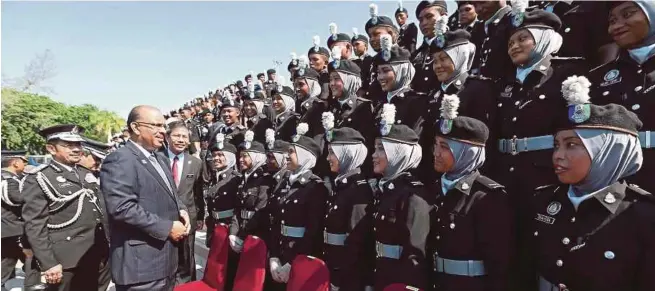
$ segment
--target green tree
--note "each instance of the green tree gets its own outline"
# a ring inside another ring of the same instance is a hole
[[[84,135],[89,138],[103,142],[107,142],[108,133],[118,132],[125,123],[123,119],[114,113],[102,110],[92,105],[69,106],[52,100],[48,97],[39,95],[21,92],[12,89],[2,88],[2,147],[12,149],[26,149],[32,154],[44,154],[45,140],[38,133],[39,129],[58,124],[76,124],[86,129]]]

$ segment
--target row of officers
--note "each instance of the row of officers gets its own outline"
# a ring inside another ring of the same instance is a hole
[[[289,142],[277,139],[273,128],[266,131],[264,142],[259,142],[254,131],[246,131],[240,139],[219,134],[210,148],[213,176],[207,192],[208,230],[219,223],[229,227],[230,250],[228,269],[234,271],[246,237],[250,234],[264,239],[269,250],[267,290],[284,290],[295,256],[300,254],[318,257],[325,261],[330,271],[331,290],[380,290],[397,283],[422,290],[650,290],[655,286],[651,274],[655,233],[654,198],[650,193],[626,181],[638,173],[644,161],[638,133],[642,123],[634,113],[617,104],[595,105],[590,103],[588,79],[574,76],[564,82],[560,96],[568,105],[553,113],[555,126],[554,149],[550,154],[551,168],[558,182],[525,192],[521,213],[527,215],[521,224],[516,224],[515,196],[507,194],[506,187],[482,174],[490,131],[483,121],[460,114],[461,100],[455,95],[445,95],[440,104],[440,116],[432,126],[430,145],[420,143],[420,135],[398,120],[399,112],[393,104],[385,104],[373,140],[373,152],[369,151],[366,138],[354,128],[337,126],[335,116],[329,112],[322,115],[323,133],[312,137],[308,124],[300,122]],[[419,180],[420,166],[425,160],[422,147],[429,147],[432,154],[430,171],[441,175],[437,182],[427,185]],[[322,159],[326,160],[331,174],[329,181],[320,177],[317,168]],[[371,172],[366,172],[363,167],[368,157],[372,158]]]

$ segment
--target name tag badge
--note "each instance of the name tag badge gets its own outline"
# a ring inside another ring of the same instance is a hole
[[[554,224],[555,220],[555,218],[545,215],[541,214],[537,214],[535,218],[535,220],[548,224]]]

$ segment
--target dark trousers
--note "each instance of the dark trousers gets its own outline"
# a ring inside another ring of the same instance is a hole
[[[5,291],[5,283],[15,277],[15,266],[19,260],[23,262],[23,270],[25,273],[25,277],[23,285],[27,287],[40,284],[40,272],[32,268],[32,264],[33,256],[26,256],[20,244],[20,236],[13,236],[11,237],[2,238],[2,244],[1,255],[2,259],[1,264],[1,268],[2,278],[0,290]]]
[[[172,276],[164,278],[158,280],[141,283],[134,284],[130,285],[116,285],[115,287],[116,291],[173,291],[175,284],[175,276]]]
[[[109,284],[110,276],[110,271],[108,261],[108,246],[103,233],[96,233],[96,242],[80,260],[76,267],[63,270],[63,277],[60,284],[50,285],[47,290],[67,291],[90,290],[106,290]]]
[[[179,242],[178,251],[178,267],[176,275],[176,284],[180,284],[185,283],[196,280],[196,266],[194,253],[195,247],[195,232],[190,232],[190,234],[183,240]]]

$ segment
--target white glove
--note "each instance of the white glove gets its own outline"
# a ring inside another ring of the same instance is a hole
[[[280,266],[278,273],[279,273],[279,277],[283,283],[287,283],[289,279],[291,269],[291,265],[288,263],[281,267]]]
[[[374,287],[372,286],[365,286],[365,287],[364,291],[374,291]]]
[[[331,283],[330,284],[330,291],[339,291],[340,287],[338,287],[334,285]]]
[[[279,272],[278,272],[281,267],[280,264],[281,264],[278,258],[270,258],[269,261],[270,269],[272,278],[277,282],[282,283],[282,282],[279,276]]]
[[[243,240],[242,240],[234,235],[229,235],[229,240],[230,246],[234,252],[239,253],[242,251],[243,247]]]

